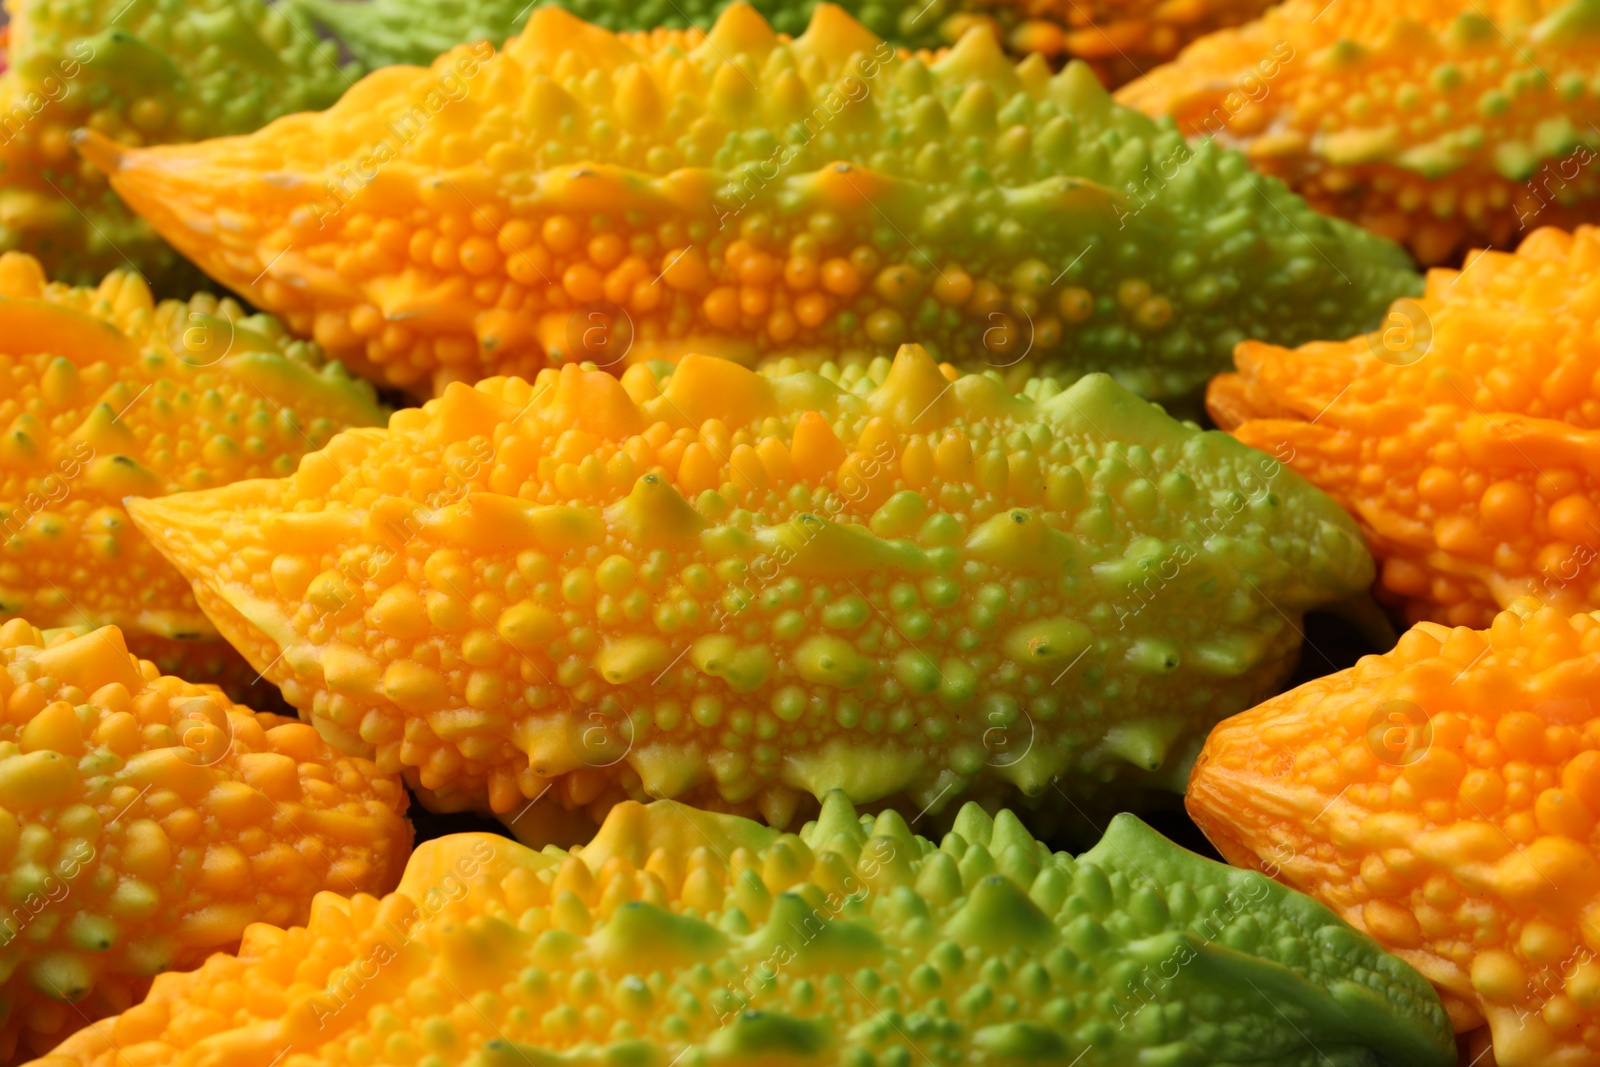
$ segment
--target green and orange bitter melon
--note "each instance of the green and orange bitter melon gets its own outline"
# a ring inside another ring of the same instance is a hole
[[[1082,63],[1054,75],[1039,56],[1014,65],[987,33],[973,31],[943,57],[901,55],[833,5],[819,5],[804,36],[782,38],[745,4],[734,4],[711,29],[618,36],[546,7],[497,55],[485,41],[442,55],[431,69],[392,67],[367,77],[328,112],[286,118],[249,137],[133,150],[90,132],[81,146],[144,217],[213,276],[370,377],[424,394],[444,384],[583,360],[609,365],[701,352],[750,364],[769,354],[864,361],[912,340],[966,369],[1006,368],[1018,384],[1034,372],[1070,378],[1103,370],[1147,398],[1185,396],[1225,365],[1234,344],[1248,336],[1287,344],[1370,328],[1386,303],[1421,286],[1406,256],[1392,243],[1312,211],[1277,182],[1252,174],[1244,157],[1210,144],[1187,145],[1176,130],[1116,105]]]
[[[1278,879],[1321,900],[1435,982],[1458,1031],[1471,1032],[1463,1062],[1496,1062],[1502,1067],[1586,1067],[1600,1061],[1600,723],[1594,713],[1595,677],[1600,674],[1600,613],[1572,615],[1525,598],[1481,630],[1423,622],[1406,633],[1393,651],[1308,683],[1216,726],[1194,770],[1187,801],[1195,820],[1226,857],[1239,865],[1269,868]]]
[[[1039,52],[1048,58],[1069,57],[1086,59],[1104,82],[1117,85],[1174,56],[1185,43],[1218,28],[1241,24],[1264,11],[1274,0],[956,0],[846,0],[840,6],[877,35],[902,48],[932,49],[954,44],[972,27],[990,28],[1013,53]],[[426,65],[455,45],[486,39],[498,47],[523,24],[535,5],[521,0],[289,0],[332,29],[371,68],[404,63]],[[711,27],[730,0],[557,0],[558,4],[582,18],[615,32]],[[798,36],[804,32],[816,8],[817,0],[753,0],[752,5],[778,32]]]
[[[397,777],[379,772],[370,761],[338,755],[307,725],[233,704],[214,686],[186,683],[129,654],[117,628],[48,637],[19,618],[0,625],[0,1062],[43,1053],[74,1031],[137,1004],[159,972],[196,967],[214,952],[233,950],[251,922],[305,922],[318,892],[381,893],[394,887],[412,846],[406,794]]]
[[[481,1066],[799,1064],[834,1067],[923,1063],[1322,1067],[1446,1067],[1455,1061],[1448,1019],[1426,981],[1321,905],[1254,872],[1229,868],[1180,849],[1129,815],[1118,815],[1098,846],[1075,859],[1036,842],[1008,810],[992,818],[970,803],[940,844],[915,835],[897,813],[861,817],[836,793],[797,835],[663,801],[619,806],[588,846],[537,852],[497,836],[462,833],[420,845],[397,892],[384,897],[322,894],[305,928],[251,927],[237,957],[216,955],[195,973],[160,977],[146,1001],[96,1030],[81,1033],[30,1067],[123,1067],[122,1050],[138,1050],[141,1062],[313,1067],[366,1063]]]
[[[246,315],[235,301],[202,294],[187,302],[155,301],[140,275],[113,271],[94,289],[48,282],[37,260],[19,253],[0,255],[0,531],[0,619],[22,617],[47,628],[119,625],[134,652],[191,681],[223,683],[235,698],[265,705],[277,697],[221,638],[194,602],[187,583],[131,525],[121,502],[129,495],[147,496],[214,486],[242,478],[285,475],[342,429],[381,422],[384,415],[367,383],[351,379],[337,363],[324,364],[314,345],[295,340],[270,315]]]
[[[1600,485],[1595,476],[1600,452],[1600,298],[1600,230],[1583,226],[1573,235],[1549,227],[1533,233],[1515,253],[1477,252],[1462,270],[1434,269],[1423,298],[1396,302],[1380,331],[1345,341],[1318,342],[1294,350],[1248,341],[1236,351],[1239,372],[1214,378],[1206,401],[1218,424],[1249,445],[1273,453],[1335,497],[1357,518],[1381,567],[1379,597],[1399,605],[1408,619],[1483,627],[1517,598],[1528,594],[1571,613],[1600,606]]]
[[[1402,243],[1424,264],[1456,262],[1472,247],[1510,248],[1536,227],[1600,221],[1600,77],[1600,5],[1593,0],[1409,0],[1400,7],[1382,0],[1289,0],[1251,24],[1203,37],[1172,63],[1119,90],[1118,101],[1155,116],[1172,116],[1190,136],[1211,137],[1242,150],[1262,173],[1279,177],[1317,209],[1350,220]]]
[[[1296,659],[1301,613],[1365,592],[1373,566],[1353,523],[1335,504],[1267,455],[1175,421],[1101,375],[1015,397],[990,376],[946,374],[912,345],[847,391],[814,372],[766,378],[725,360],[690,355],[662,382],[642,364],[617,377],[577,366],[450,389],[423,408],[396,412],[387,429],[343,433],[290,477],[128,503],[135,522],[187,577],[214,623],[328,738],[407,774],[429,805],[528,815],[535,837],[565,808],[598,819],[618,800],[665,796],[787,824],[833,787],[857,801],[938,810],[965,796],[1025,805],[1038,818],[1076,819],[1099,806],[1140,802],[1146,787],[1179,787],[1210,724],[1270,693]]]
[[[116,0],[8,0],[7,68],[0,76],[0,250],[20,250],[39,257],[53,278],[91,286],[109,271],[131,267],[142,272],[163,296],[187,295],[202,279],[199,273],[118,200],[101,172],[75,155],[69,137],[84,126],[127,146],[183,142],[252,131],[280,115],[328,106],[342,92],[357,69],[341,69],[332,45],[317,40],[308,20],[291,9],[254,0],[185,0],[181,3]]]

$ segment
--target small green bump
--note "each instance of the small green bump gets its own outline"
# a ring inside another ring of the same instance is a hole
[[[955,860],[940,850],[926,858],[917,874],[915,889],[931,902],[942,904],[951,902],[960,895],[963,887],[963,878]]]
[[[758,958],[768,957],[784,948],[792,951],[807,967],[823,967],[836,970],[876,964],[884,958],[886,950],[882,940],[872,929],[860,923],[841,918],[829,910],[828,905],[812,906],[797,892],[785,892],[774,898],[767,922],[746,941],[746,948]]]
[[[643,901],[630,901],[618,906],[606,923],[588,938],[589,949],[597,959],[614,963],[625,963],[634,957],[640,945],[648,944],[651,951],[676,960],[690,961],[703,958],[721,950],[727,939],[711,925],[694,918],[675,914]]]
[[[994,832],[995,820],[977,802],[969,801],[962,805],[952,825],[952,833],[967,845],[988,845]]]
[[[941,678],[937,667],[927,655],[914,649],[907,649],[897,655],[895,661],[895,674],[900,683],[913,695],[924,695],[934,692],[939,686]]]
[[[777,1012],[763,1011],[744,1011],[715,1033],[705,1045],[714,1060],[781,1055],[811,1058],[822,1055],[832,1044],[831,1029],[823,1018],[805,1019]]]
[[[1529,34],[1530,39],[1537,43],[1575,44],[1583,38],[1590,38],[1600,35],[1600,0],[1571,0],[1534,25]]]
[[[974,843],[968,847],[962,855],[957,866],[964,887],[976,886],[984,878],[996,873],[996,865],[991,854],[984,845]]]
[[[1534,129],[1534,149],[1545,158],[1563,157],[1584,142],[1570,116],[1558,115],[1543,120]]]
[[[971,700],[977,692],[979,685],[979,674],[969,662],[953,657],[945,659],[941,666],[938,688],[940,697],[946,704],[957,705],[963,704]]]
[[[1055,914],[1067,897],[1071,889],[1070,876],[1059,867],[1047,866],[1040,870],[1029,890],[1029,897],[1047,914]]]
[[[828,604],[823,608],[822,617],[823,624],[832,629],[848,630],[857,628],[867,621],[871,614],[871,607],[863,597],[852,593],[842,597]]]
[[[1074,894],[1082,898],[1096,914],[1101,913],[1109,909],[1112,903],[1112,895],[1110,882],[1104,870],[1092,863],[1083,863],[1081,857],[1074,879]]]
[[[75,1003],[88,995],[94,985],[95,975],[89,963],[74,953],[58,951],[50,953],[28,964],[27,975],[30,984],[37,991],[54,1000]]]
[[[981,1028],[972,1037],[978,1048],[998,1057],[1044,1062],[1070,1059],[1068,1041],[1055,1030],[1042,1024],[1026,1021],[1019,1021]]]
[[[817,635],[805,640],[794,652],[792,658],[796,671],[805,681],[846,689],[865,684],[871,680],[872,661],[859,653],[851,643],[841,638],[829,635]]]
[[[797,686],[786,686],[774,693],[771,704],[772,711],[782,722],[791,723],[798,721],[804,713],[807,703],[806,691]]]
[[[1506,141],[1496,145],[1494,152],[1494,165],[1496,172],[1509,181],[1524,182],[1535,173],[1542,161],[1538,152],[1526,144],[1514,141]]]
[[[994,817],[993,828],[986,846],[995,854],[999,855],[1009,848],[1016,848],[1027,854],[1036,854],[1039,844],[1023,825],[1020,819],[1010,809],[1003,809]]]
[[[874,513],[869,522],[871,528],[878,536],[888,538],[903,538],[913,534],[926,509],[926,502],[921,494],[911,490],[903,490],[894,494]]]
[[[1016,945],[1045,946],[1056,939],[1059,933],[1055,925],[1015,883],[1003,875],[993,874],[977,882],[963,907],[944,924],[943,932],[964,944],[973,945],[992,951]]]
[[[1511,102],[1510,97],[1503,91],[1495,89],[1485,91],[1478,99],[1478,112],[1486,118],[1496,118],[1503,117],[1509,110]]]
[[[942,512],[931,516],[922,524],[916,539],[921,543],[938,546],[956,544],[963,539],[963,531],[960,522],[951,514]]]
[[[1132,765],[1146,771],[1156,771],[1162,767],[1182,727],[1182,719],[1175,715],[1151,717],[1134,722],[1119,723],[1111,728],[1106,735],[1105,744],[1108,750],[1120,756]]]
[[[1154,637],[1140,637],[1133,642],[1126,655],[1127,661],[1138,671],[1154,674],[1169,674],[1181,667],[1182,659],[1176,644],[1168,640]]]
[[[1313,58],[1313,62],[1321,66],[1332,68],[1345,68],[1360,63],[1368,54],[1368,49],[1356,41],[1341,37]]]
[[[1464,82],[1464,78],[1459,67],[1452,63],[1442,63],[1433,69],[1429,76],[1430,84],[1435,91],[1445,93],[1453,91],[1461,86]]]
[[[67,923],[66,936],[69,944],[78,949],[88,952],[102,952],[110,950],[117,944],[120,934],[118,926],[110,919],[85,912],[79,912]]]

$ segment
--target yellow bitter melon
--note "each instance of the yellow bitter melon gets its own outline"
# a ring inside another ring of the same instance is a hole
[[[303,723],[232,704],[215,686],[190,684],[130,655],[118,628],[49,638],[21,619],[0,624],[0,975],[0,1062],[10,1062],[17,1051],[37,1056],[79,1028],[138,1003],[157,973],[196,966],[213,953],[234,948],[250,922],[303,922],[321,890],[382,893],[396,885],[412,841],[402,783],[367,760],[339,755]]]
[[[893,812],[861,817],[836,793],[797,835],[663,801],[619,806],[589,845],[537,852],[495,835],[459,834],[420,845],[397,892],[382,898],[322,894],[306,928],[251,927],[237,957],[216,955],[195,973],[159,978],[148,1000],[98,1029],[81,1033],[30,1067],[123,1067],[121,1050],[137,1050],[145,1062],[310,1067],[371,1063],[481,1067],[652,1067],[792,1063],[845,1067],[923,1063],[1315,1067],[1445,1067],[1455,1061],[1447,1017],[1422,977],[1317,903],[1252,871],[1236,870],[1179,849],[1130,815],[1119,815],[1096,847],[1075,859],[1035,841],[1008,810],[992,818],[970,803],[937,847]]]
[[[223,641],[196,606],[187,583],[129,523],[122,499],[219,485],[236,479],[287,474],[341,429],[380,422],[384,414],[367,383],[351,379],[337,363],[324,363],[314,345],[292,339],[270,315],[246,315],[235,301],[202,294],[187,302],[153,301],[148,284],[137,274],[115,271],[92,289],[47,282],[38,261],[17,252],[0,255],[0,490],[0,618],[21,617],[46,628],[120,626],[134,652],[191,681],[225,683],[232,696],[263,706],[276,697]]]
[[[1301,612],[1365,590],[1373,565],[1349,517],[1272,457],[1177,421],[1098,374],[1062,392],[1052,379],[1019,397],[988,376],[945,376],[924,351],[910,345],[849,392],[813,372],[769,379],[715,357],[687,356],[662,383],[643,365],[618,378],[578,366],[450,389],[423,408],[396,412],[388,429],[343,433],[291,477],[129,503],[135,522],[190,579],[212,620],[325,735],[407,774],[433,806],[486,808],[510,818],[585,808],[594,819],[624,797],[666,796],[786,823],[833,787],[855,800],[940,809],[963,795],[1027,805],[1039,819],[1139,799],[1141,786],[1178,787],[1210,724],[1272,692],[1299,652]]]
[[[1369,329],[1390,300],[1421,288],[1408,258],[1392,243],[1314,212],[1277,182],[1253,174],[1243,156],[1117,106],[1081,62],[1055,75],[1038,55],[1017,66],[977,29],[944,56],[900,54],[832,5],[820,4],[804,36],[777,36],[748,5],[734,4],[712,29],[619,36],[546,7],[498,55],[484,42],[452,50],[429,69],[389,68],[366,78],[329,111],[284,119],[250,137],[133,150],[91,133],[82,146],[131,205],[213,276],[370,377],[424,394],[449,381],[534,372],[552,363],[637,361],[699,352],[751,363],[770,354],[865,360],[914,341],[968,370],[995,367],[1070,378],[1103,370],[1147,398],[1187,395],[1226,364],[1234,345],[1246,336],[1286,344]]]

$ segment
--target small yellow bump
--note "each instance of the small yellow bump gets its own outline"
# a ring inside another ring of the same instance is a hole
[[[406,711],[425,712],[438,707],[448,696],[449,690],[445,679],[436,671],[409,660],[396,660],[385,669],[382,681],[382,694]]]
[[[1525,995],[1526,974],[1522,965],[1511,953],[1499,950],[1488,950],[1479,953],[1474,957],[1471,968],[1471,981],[1474,989],[1488,1000],[1499,1003],[1509,1003]]]
[[[628,684],[667,665],[671,654],[666,642],[658,638],[639,636],[626,638],[608,644],[595,656],[595,667],[600,676],[613,685]]]

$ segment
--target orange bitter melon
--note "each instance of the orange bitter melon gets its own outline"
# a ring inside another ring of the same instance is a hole
[[[1015,397],[990,376],[943,374],[923,350],[909,345],[848,391],[814,372],[768,378],[715,357],[688,356],[661,382],[642,364],[617,377],[577,366],[450,389],[423,408],[396,412],[387,429],[345,432],[290,477],[129,503],[135,522],[189,579],[218,628],[327,736],[408,775],[431,805],[483,807],[511,818],[583,809],[597,819],[618,800],[666,795],[783,824],[835,786],[857,801],[942,809],[964,795],[1025,805],[1037,818],[1066,817],[1181,783],[1209,725],[1269,693],[1299,652],[1298,615],[1365,590],[1373,568],[1352,522],[1334,503],[1270,457],[1173,419],[1100,374]]]
[[[1600,318],[1600,231],[1585,226],[1573,234],[1546,228],[1531,235],[1515,253],[1477,253],[1461,271],[1434,269],[1424,298],[1397,302],[1379,332],[1347,341],[1317,343],[1290,350],[1248,341],[1236,353],[1239,373],[1216,378],[1207,399],[1216,421],[1246,443],[1273,453],[1340,500],[1358,519],[1381,566],[1380,597],[1401,603],[1410,621],[1432,619],[1456,625],[1484,626],[1516,597],[1528,594],[1572,612],[1600,605],[1600,486],[1595,473],[1600,450],[1600,349],[1594,337]]]
[[[319,891],[381,893],[395,886],[412,844],[403,785],[367,760],[339,755],[304,724],[232,704],[219,689],[161,675],[154,664],[131,656],[117,627],[49,639],[21,619],[0,624],[0,974],[0,1063],[19,1051],[37,1056],[75,1030],[138,1003],[157,973],[197,966],[213,952],[232,949],[251,922],[304,922]]]
[[[270,315],[246,315],[235,301],[202,294],[187,302],[155,301],[139,275],[114,271],[96,288],[73,288],[46,280],[38,262],[17,252],[0,256],[0,483],[0,619],[20,616],[47,628],[119,625],[135,652],[193,681],[226,683],[234,698],[265,702],[271,692],[232,652],[198,609],[185,581],[131,525],[122,498],[209,487],[242,478],[287,474],[345,427],[381,422],[383,413],[367,384],[350,378],[337,363],[324,363],[314,345],[292,339]]]
[[[1571,615],[1525,599],[1497,616],[1486,630],[1419,622],[1388,655],[1364,657],[1354,668],[1306,684],[1216,726],[1195,767],[1188,794],[1189,810],[1210,839],[1233,863],[1260,868],[1323,901],[1419,970],[1441,990],[1458,1031],[1487,1025],[1500,1067],[1577,1067],[1600,1062],[1600,830],[1600,719],[1594,712],[1595,677],[1600,674],[1600,614]]]
[[[1346,218],[1403,243],[1425,265],[1457,260],[1470,247],[1510,247],[1534,228],[1600,221],[1600,79],[1600,6],[1592,0],[1410,0],[1401,7],[1378,0],[1289,0],[1255,22],[1200,39],[1173,62],[1122,88],[1118,100],[1154,116],[1172,116],[1187,135],[1211,137],[1242,150],[1261,172],[1281,178],[1318,210]]]
[[[1254,873],[1206,860],[1171,843],[1130,815],[1118,815],[1095,848],[1073,859],[1034,840],[1009,810],[992,818],[969,803],[940,844],[915,835],[896,812],[861,817],[836,793],[797,835],[663,801],[618,806],[589,845],[537,852],[497,836],[462,833],[420,845],[397,892],[385,897],[322,894],[305,928],[251,927],[237,957],[216,955],[195,973],[159,978],[148,999],[97,1030],[81,1033],[30,1067],[121,1067],[121,1049],[136,1049],[144,1062],[310,1067],[370,1063],[483,1067],[809,1063],[821,1067],[926,1063],[1123,1065],[1445,1067],[1454,1061],[1447,1016],[1424,979],[1314,901]]]
[[[1341,220],[1329,220],[1219,146],[1186,144],[1176,130],[1116,105],[1082,63],[1053,76],[1040,56],[1016,66],[986,32],[973,31],[945,56],[899,54],[833,5],[820,4],[805,35],[786,39],[743,3],[728,7],[713,29],[617,36],[556,8],[541,8],[499,54],[483,41],[442,55],[430,69],[391,67],[367,77],[329,111],[283,119],[252,136],[134,150],[90,134],[82,145],[131,205],[213,276],[368,376],[424,394],[445,383],[587,360],[609,366],[699,352],[750,364],[769,354],[863,361],[913,341],[966,368],[1075,377],[1103,370],[1147,398],[1187,395],[1225,365],[1234,343],[1246,336],[1289,343],[1369,328],[1390,299],[1414,293],[1421,283],[1401,249]]]

